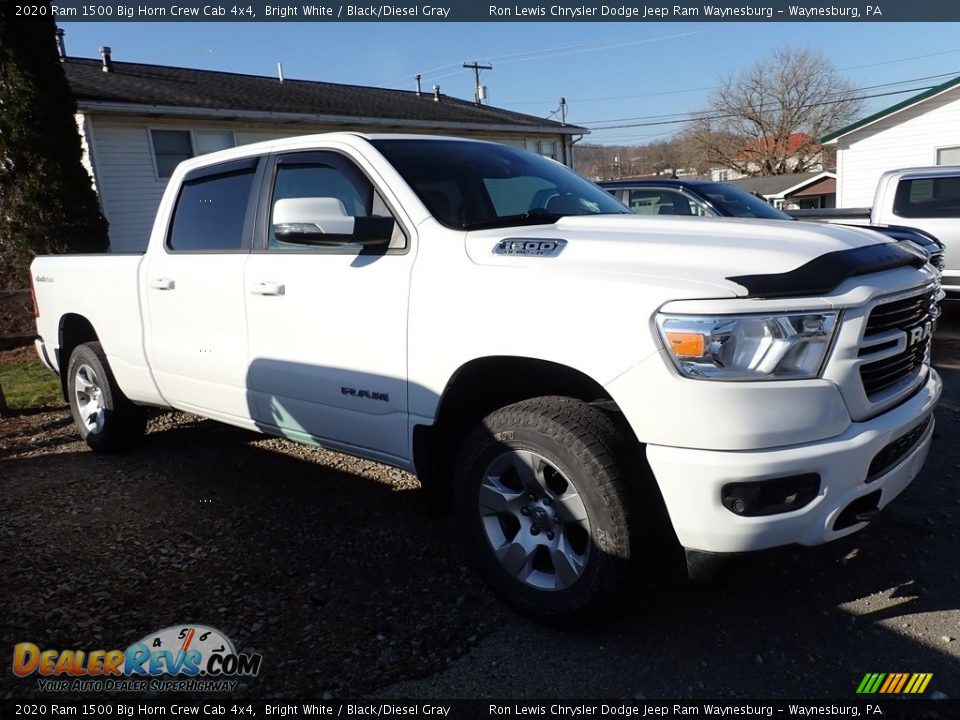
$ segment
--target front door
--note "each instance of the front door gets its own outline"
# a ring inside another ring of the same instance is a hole
[[[258,238],[245,270],[249,355],[249,386],[255,399],[257,424],[266,431],[387,460],[406,459],[409,454],[407,435],[407,314],[410,273],[413,259],[411,223],[402,223],[357,160],[331,150],[280,154],[272,162],[257,224]],[[390,246],[372,249],[350,244],[324,247],[286,242],[273,233],[272,210],[277,200],[314,197],[336,198],[350,217],[393,216],[397,222]]]

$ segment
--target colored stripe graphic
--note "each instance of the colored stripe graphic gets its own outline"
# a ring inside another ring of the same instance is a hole
[[[893,692],[898,693],[902,690],[908,678],[908,673],[900,673],[900,679],[896,686],[893,690]]]
[[[856,694],[919,694],[925,692],[932,678],[932,673],[866,673],[856,689]]]

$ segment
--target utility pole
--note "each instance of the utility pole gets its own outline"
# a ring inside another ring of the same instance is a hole
[[[564,97],[560,97],[559,102],[559,110],[561,118],[561,125],[566,125],[566,113],[567,105],[566,101]]]
[[[472,69],[474,71],[475,79],[475,103],[480,106],[481,102],[480,70],[492,70],[492,65],[480,65],[475,61],[472,63],[463,63],[464,68]]]

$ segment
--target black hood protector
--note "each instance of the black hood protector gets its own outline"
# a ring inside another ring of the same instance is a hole
[[[783,273],[734,276],[726,278],[745,287],[748,292],[747,297],[770,298],[816,296],[829,293],[849,278],[907,266],[921,268],[927,261],[920,252],[907,249],[896,243],[880,243],[870,246],[831,252],[820,256],[792,270]]]

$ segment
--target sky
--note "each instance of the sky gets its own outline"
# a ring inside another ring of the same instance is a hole
[[[710,93],[722,78],[742,71],[784,46],[821,51],[863,95],[921,90],[960,75],[960,25],[948,23],[410,23],[323,23],[319,22],[211,23],[62,22],[69,56],[98,57],[99,46],[111,46],[114,60],[276,76],[276,63],[282,62],[286,78],[405,89],[414,89],[413,75],[420,72],[425,91],[438,83],[445,94],[472,100],[474,92],[473,72],[460,67],[464,61],[491,64],[493,69],[482,73],[489,104],[546,118],[558,109],[560,96],[567,98],[567,121],[593,129],[584,141],[611,144],[638,144],[667,139],[682,128],[682,124],[642,125],[664,119],[657,117],[708,109]],[[907,92],[866,99],[865,115],[893,104],[911,95]],[[635,125],[627,128],[600,129],[612,125]]]

